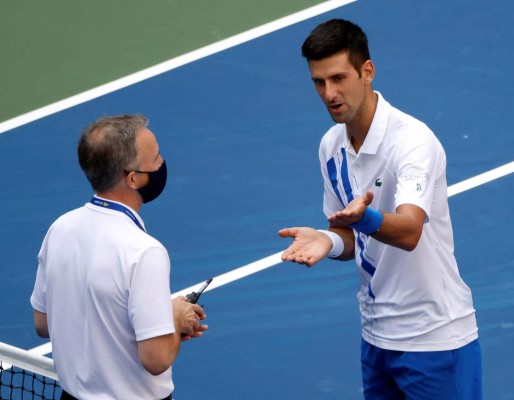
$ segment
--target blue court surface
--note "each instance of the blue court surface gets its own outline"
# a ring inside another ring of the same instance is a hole
[[[321,136],[333,124],[312,86],[305,61],[300,55],[300,44],[317,24],[333,17],[353,20],[366,31],[377,72],[374,87],[394,106],[428,123],[447,151],[449,186],[502,166],[511,165],[514,160],[512,124],[514,45],[514,2],[509,0],[461,1],[360,0],[101,97],[19,127],[1,134],[0,251],[0,341],[27,349],[45,343],[34,333],[29,299],[35,277],[39,247],[49,225],[62,213],[85,204],[93,194],[77,163],[76,148],[82,127],[102,115],[141,112],[150,118],[150,128],[156,135],[169,170],[168,187],[158,200],[144,207],[141,213],[149,232],[168,248],[172,262],[172,291],[177,291],[283,250],[290,243],[276,234],[280,228],[292,226],[327,226],[322,210],[322,185],[317,152]],[[203,338],[185,343],[174,367],[175,399],[362,399],[359,353],[360,327],[356,297],[357,281],[353,262],[340,263],[326,260],[312,268],[283,263],[205,293],[202,298],[210,328]],[[511,236],[514,226],[514,175],[507,174],[450,197],[457,258],[462,276],[473,292],[483,353],[484,399],[514,399],[514,248]]]

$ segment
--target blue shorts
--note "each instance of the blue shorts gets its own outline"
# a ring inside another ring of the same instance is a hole
[[[461,348],[447,351],[421,352],[405,352],[381,349],[362,340],[361,347],[361,357],[364,395],[366,400],[482,400],[482,382],[481,351],[478,339]]]

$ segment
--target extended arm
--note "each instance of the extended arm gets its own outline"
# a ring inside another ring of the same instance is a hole
[[[398,207],[395,213],[382,213],[383,220],[376,232],[372,233],[373,238],[386,244],[408,251],[412,251],[417,245],[420,239],[426,215],[423,209],[417,206],[410,204],[403,204]],[[344,210],[338,211],[333,215],[327,218],[332,226],[347,226],[352,225],[361,221],[366,210],[373,199],[373,193],[369,190],[366,194],[353,200]]]
[[[290,261],[311,266],[317,263],[328,255],[332,248],[333,244],[332,240],[324,233],[313,228],[305,227],[295,227],[293,228],[286,228],[279,231],[279,235],[284,238],[289,237],[293,238],[293,243],[283,252],[282,257],[282,261]],[[344,260],[351,260],[354,256],[354,238],[353,231],[347,227],[343,226],[334,226],[330,225],[329,230],[339,235],[345,245],[342,254],[337,257],[337,259]]]

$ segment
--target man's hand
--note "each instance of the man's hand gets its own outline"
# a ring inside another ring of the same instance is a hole
[[[289,237],[293,237],[293,242],[284,252],[281,257],[283,261],[290,261],[301,264],[305,264],[309,267],[326,257],[332,247],[332,241],[327,235],[312,228],[306,227],[296,227],[283,229],[278,232],[280,236],[285,238]]]
[[[373,234],[373,238],[381,242],[407,251],[411,251],[415,249],[421,237],[423,226],[427,217],[425,212],[421,207],[411,204],[403,204],[398,206],[394,213],[390,212],[382,212],[383,219],[379,230]],[[354,199],[345,209],[337,212],[326,218],[330,223],[331,227],[344,227],[348,228],[349,224],[354,224],[362,220],[367,207],[371,204],[374,196],[372,191],[368,191],[364,195]]]
[[[373,192],[369,190],[362,196],[356,198],[351,202],[348,205],[344,210],[338,211],[331,216],[327,217],[327,219],[331,225],[336,227],[343,226],[347,226],[355,223],[361,220],[366,210],[366,207],[370,205],[374,197]]]
[[[189,303],[185,297],[181,296],[172,300],[173,304],[174,319],[176,328],[182,335],[182,340],[184,341],[201,336],[204,331],[208,329],[208,325],[200,325],[199,321],[206,319],[206,315],[202,307],[196,304]]]

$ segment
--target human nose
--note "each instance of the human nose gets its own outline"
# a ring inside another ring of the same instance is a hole
[[[160,168],[164,162],[164,160],[161,154],[160,153],[157,160],[158,166],[158,168]]]
[[[328,82],[326,82],[325,86],[324,95],[324,99],[326,102],[330,102],[334,100],[336,98],[337,94],[337,88],[335,84]]]

